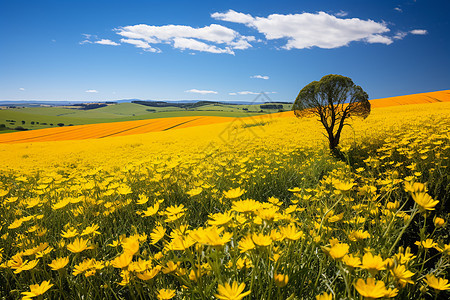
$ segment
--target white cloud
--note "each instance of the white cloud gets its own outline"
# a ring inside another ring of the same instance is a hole
[[[237,94],[242,95],[256,95],[260,94],[259,92],[243,91],[239,92],[237,92]]]
[[[229,95],[236,95],[238,94],[234,92],[230,92]]]
[[[269,79],[269,76],[259,75],[252,75],[254,76],[250,76],[250,78],[262,79],[267,80]]]
[[[396,7],[393,9],[399,12],[403,12],[403,11],[400,7]]]
[[[411,30],[410,33],[416,35],[424,35],[428,34],[428,31],[423,29],[414,29],[416,30]]]
[[[148,43],[141,40],[135,39],[121,39],[120,42],[122,43],[126,43],[131,44],[137,47],[149,52],[154,52],[158,53],[161,52],[160,50],[155,48],[151,47]]]
[[[207,94],[218,94],[218,92],[210,90],[203,90],[193,89],[189,89],[191,90],[187,90],[184,92],[190,93]]]
[[[253,46],[248,42],[256,40],[251,36],[243,36],[231,29],[221,25],[215,24],[199,28],[195,28],[190,26],[178,25],[173,25],[155,26],[143,24],[127,26],[116,29],[117,34],[131,41],[141,41],[140,45],[134,42],[137,47],[144,45],[157,44],[170,44],[175,48],[183,50],[187,49],[204,52],[234,54],[233,49],[244,50]]]
[[[89,89],[91,90],[87,90],[84,92],[89,93],[98,93],[98,91],[94,89]]]
[[[287,43],[282,47],[286,49],[301,49],[315,47],[330,49],[345,46],[354,41],[365,41],[371,43],[379,43],[388,44],[392,43],[392,38],[380,35],[390,31],[384,23],[379,23],[372,20],[363,20],[356,18],[343,19],[323,12],[319,12],[314,14],[308,13],[283,15],[281,14],[273,14],[266,17],[253,17],[248,14],[244,14],[230,10],[225,13],[215,13],[211,15],[214,19],[244,24],[259,31],[269,40],[287,39]]]
[[[339,11],[339,12],[335,14],[335,16],[340,17],[344,17],[348,15],[348,12],[346,12],[342,10]]]
[[[108,39],[103,39],[93,42],[95,43],[105,45],[110,45],[117,46],[121,44],[115,42]]]
[[[25,91],[25,88],[21,88],[23,87],[19,88],[20,91]]]
[[[400,40],[404,38],[404,37],[409,33],[400,31],[396,33],[393,37],[395,39],[396,39]]]

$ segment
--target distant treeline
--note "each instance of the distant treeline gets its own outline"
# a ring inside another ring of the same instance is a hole
[[[200,101],[193,103],[178,103],[174,102],[156,101],[144,101],[141,100],[137,101],[132,101],[132,103],[148,106],[153,107],[176,107],[180,108],[191,109],[207,105],[221,105],[225,103],[223,103],[212,101]]]
[[[74,104],[71,106],[81,107],[78,109],[82,110],[86,110],[95,109],[103,107],[105,107],[109,104],[117,104],[117,102],[106,102],[102,103],[84,103]]]

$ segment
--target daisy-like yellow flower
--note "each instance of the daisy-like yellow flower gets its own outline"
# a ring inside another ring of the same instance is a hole
[[[247,251],[251,250],[255,248],[255,244],[254,244],[252,239],[250,235],[248,235],[240,240],[239,243],[238,247],[240,251],[240,253],[243,253]]]
[[[275,284],[277,287],[281,288],[286,286],[289,280],[289,278],[287,274],[274,274],[274,278]]]
[[[183,204],[178,205],[172,206],[167,207],[164,213],[166,215],[167,219],[167,221],[172,222],[177,220],[183,216],[186,210]]]
[[[302,231],[300,231],[296,228],[295,224],[290,224],[289,226],[283,227],[280,228],[281,234],[282,234],[284,238],[294,241],[300,239],[304,235]]]
[[[438,245],[431,239],[427,239],[424,241],[416,241],[415,244],[416,245],[420,247],[426,248],[427,249],[432,248]]]
[[[332,300],[333,298],[332,294],[331,293],[329,294],[325,292],[321,294],[315,296],[316,300]]]
[[[447,279],[442,278],[438,278],[431,274],[427,274],[424,280],[428,286],[432,287],[433,289],[441,291],[446,290],[450,290],[450,284],[449,284]]]
[[[136,274],[137,277],[142,280],[146,281],[154,278],[160,271],[162,267],[159,265],[156,266],[150,270],[147,270],[143,272],[139,273]]]
[[[14,271],[15,274],[22,273],[20,272],[25,271],[33,269],[38,264],[39,260],[38,259],[34,259],[36,260],[26,261],[19,267]]]
[[[251,199],[247,199],[245,200],[235,201],[234,200],[233,205],[231,210],[242,213],[254,212],[258,210],[260,208],[261,204],[261,203],[255,200]]]
[[[406,285],[406,283],[414,284],[414,283],[411,279],[411,278],[415,273],[412,272],[408,270],[405,269],[407,268],[403,265],[399,265],[390,270],[391,273],[402,286]]]
[[[126,252],[124,252],[119,256],[115,258],[115,259],[111,261],[112,266],[115,268],[121,269],[126,267],[131,263],[133,256]]]
[[[157,202],[152,206],[147,208],[147,210],[141,212],[141,217],[147,217],[155,215],[158,212],[159,208],[159,202]]]
[[[68,264],[69,260],[69,258],[67,257],[61,257],[63,258],[59,258],[52,260],[52,262],[47,266],[51,267],[51,269],[55,271],[59,270],[63,268]]]
[[[40,284],[38,284],[30,285],[30,292],[22,292],[21,294],[25,296],[21,299],[31,299],[31,298],[39,296],[43,294],[53,286],[54,285],[49,282],[51,281],[44,281]]]
[[[345,255],[342,260],[346,265],[352,268],[362,267],[361,266],[361,259],[358,257],[356,257],[351,254],[347,255]]]
[[[82,238],[76,238],[73,242],[67,245],[67,249],[72,252],[75,253],[79,253],[87,249],[92,249],[92,246],[88,246],[88,244],[89,240],[85,240]]]
[[[232,216],[230,212],[227,212],[223,213],[219,213],[213,214],[209,216],[210,220],[208,222],[210,225],[215,226],[219,226],[224,225],[231,221],[233,217]]]
[[[65,238],[70,238],[74,237],[78,235],[78,231],[74,228],[70,228],[66,231],[62,231],[61,236]]]
[[[168,289],[160,289],[157,294],[157,298],[160,300],[168,300],[174,298],[176,294],[176,290]]]
[[[223,285],[219,284],[217,290],[218,294],[215,294],[215,297],[222,300],[240,300],[249,295],[251,291],[250,290],[245,292],[243,292],[245,288],[245,284],[243,283],[239,284],[238,282],[234,281],[231,286],[229,283],[225,283],[225,285]]]
[[[252,241],[253,239],[254,244],[264,247],[265,246],[269,246],[272,242],[272,240],[270,236],[267,236],[261,233],[262,234],[258,234],[254,233],[252,236]]]
[[[342,259],[348,252],[349,248],[349,245],[345,243],[338,243],[336,244],[335,244],[330,248],[328,253],[333,259],[338,260]]]
[[[441,227],[445,224],[445,220],[439,217],[435,217],[434,220],[434,225],[437,227]]]
[[[372,255],[372,253],[368,252],[364,254],[362,261],[362,268],[366,269],[373,275],[375,275],[378,271],[387,269],[385,267],[385,263],[381,256],[377,255]]]
[[[95,235],[98,234],[102,234],[98,231],[99,227],[97,224],[93,224],[93,225],[86,227],[81,234],[81,236],[83,236],[91,234]]]
[[[200,194],[201,192],[202,194],[203,188],[201,187],[196,187],[198,188],[194,188],[188,191],[187,194],[192,197],[193,197]]]
[[[233,234],[229,232],[224,232],[223,234],[222,231],[224,230],[219,230],[218,228],[214,227],[210,227],[203,229],[201,228],[191,232],[190,236],[195,239],[195,240],[201,244],[212,246],[222,246],[230,241]],[[222,233],[222,235],[222,237],[218,234]]]
[[[125,254],[126,253],[131,256],[138,252],[139,248],[139,236],[135,235],[124,239],[122,243],[122,247]]]
[[[243,189],[242,190],[239,186],[238,188],[232,189],[231,189],[228,191],[224,191],[223,193],[226,198],[231,199],[239,198],[241,196],[247,191]]]
[[[155,244],[165,236],[165,233],[166,231],[164,227],[159,225],[160,226],[155,227],[151,233],[150,232],[151,244]]]
[[[396,290],[390,290],[386,289],[385,284],[383,281],[377,281],[373,278],[367,278],[366,282],[362,279],[360,277],[354,285],[355,289],[357,290],[360,295],[369,299],[373,299],[385,297],[394,297],[396,294]]]
[[[425,212],[428,210],[434,210],[434,207],[440,202],[437,200],[433,200],[431,196],[427,193],[422,192],[420,193],[412,193],[412,197],[415,202],[419,205],[419,208],[420,212]]]
[[[142,205],[148,202],[149,198],[145,195],[143,194],[139,194],[139,200],[137,200],[137,203],[138,205]]]

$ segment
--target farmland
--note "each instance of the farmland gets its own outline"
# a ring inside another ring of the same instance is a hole
[[[7,142],[0,145],[1,280],[0,295],[15,299],[30,291],[30,284],[39,284],[47,297],[72,299],[135,299],[209,299],[234,285],[237,293],[252,299],[312,299],[317,296],[352,299],[359,297],[413,299],[447,296],[443,278],[449,278],[448,209],[450,190],[448,171],[450,164],[450,102],[435,101],[430,104],[400,105],[374,108],[366,120],[355,119],[344,131],[340,148],[346,160],[339,160],[330,155],[319,122],[312,118],[297,119],[288,113],[242,118],[203,117],[190,127],[176,118],[162,120],[165,124],[142,119],[142,128],[155,126],[153,132],[140,132],[133,122],[107,124],[76,126],[44,130],[73,130],[85,126],[92,135],[89,140],[73,131],[59,141]],[[24,135],[42,131],[20,133]]]

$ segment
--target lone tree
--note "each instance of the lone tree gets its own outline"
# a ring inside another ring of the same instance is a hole
[[[351,79],[344,76],[331,74],[322,77],[320,81],[314,81],[307,85],[301,90],[296,99],[293,106],[294,113],[298,117],[317,116],[325,128],[329,142],[330,150],[334,153],[338,153],[337,148],[340,138],[342,130],[348,118],[355,116],[365,118],[370,114],[371,106],[368,100],[368,94],[359,86],[355,85]]]

